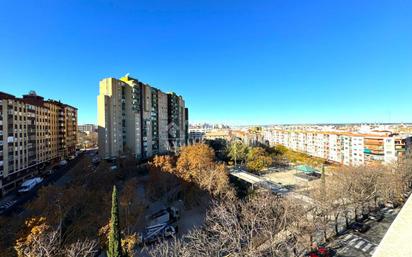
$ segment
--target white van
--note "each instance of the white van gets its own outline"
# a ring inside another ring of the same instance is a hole
[[[35,177],[35,178],[30,179],[23,182],[18,190],[19,193],[24,193],[29,191],[33,189],[36,185],[40,184],[43,180],[43,179],[39,177]]]

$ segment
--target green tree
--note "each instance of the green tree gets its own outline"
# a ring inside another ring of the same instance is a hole
[[[205,140],[205,142],[204,143],[213,149],[215,153],[217,159],[221,161],[228,161],[228,155],[227,157],[228,147],[228,143],[225,139],[219,138],[211,140]]]
[[[108,257],[121,257],[123,256],[122,252],[121,243],[120,228],[119,215],[118,196],[116,186],[113,187],[112,200],[112,207],[111,214],[110,227],[109,238],[108,251],[107,253]]]
[[[288,148],[282,145],[276,145],[272,147],[270,147],[268,152],[273,155],[278,156],[284,155],[289,151]]]
[[[248,151],[248,148],[243,142],[239,141],[235,141],[230,144],[229,154],[228,154],[235,163],[236,166],[239,159],[241,162],[241,163],[246,159]]]
[[[260,172],[262,169],[267,168],[271,165],[272,165],[272,159],[264,149],[260,147],[252,147],[248,153],[247,158],[247,167],[250,171],[255,172]]]

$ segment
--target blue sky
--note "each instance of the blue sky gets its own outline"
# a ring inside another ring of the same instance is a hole
[[[0,90],[19,95],[34,90],[47,98],[60,99],[64,102],[79,107],[79,123],[96,122],[96,101],[99,80],[105,77],[119,77],[127,73],[165,91],[173,91],[183,95],[190,110],[190,122],[220,122],[236,124],[311,123],[346,122],[412,122],[412,1],[307,0],[249,1],[212,0],[180,1],[167,0],[133,1],[90,1],[0,0]]]

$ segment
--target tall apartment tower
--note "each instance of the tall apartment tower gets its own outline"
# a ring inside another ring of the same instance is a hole
[[[150,86],[127,75],[119,79],[111,78],[106,78],[100,81],[100,93],[97,98],[98,106],[98,133],[99,153],[102,158],[108,158],[117,157],[127,153],[133,154],[138,159],[143,159],[148,158],[154,155],[175,151],[181,146],[185,145],[188,137],[186,128],[188,111],[185,108],[185,103],[182,97],[172,93],[165,93],[156,88]]]
[[[71,106],[52,100],[45,101],[43,97],[39,96],[32,92],[22,98],[18,98],[12,95],[0,92],[0,196],[14,189],[24,180],[40,173],[41,169],[47,165],[75,154],[77,134],[77,109]]]

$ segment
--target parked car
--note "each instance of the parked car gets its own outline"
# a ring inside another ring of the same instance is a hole
[[[400,205],[391,201],[389,201],[385,203],[384,206],[388,208],[394,209],[398,207]]]
[[[108,163],[112,163],[112,164],[116,163],[116,161],[117,159],[113,157],[109,158],[105,158],[104,160],[108,162]]]
[[[4,214],[17,203],[17,200],[11,200],[6,202],[1,205],[0,206],[0,215]]]
[[[46,175],[50,175],[54,174],[54,173],[57,169],[56,165],[55,167],[53,167],[49,169],[46,171]]]
[[[334,250],[324,246],[320,246],[316,249],[304,255],[307,257],[330,257],[334,256],[336,252]]]
[[[376,212],[370,213],[369,215],[369,219],[373,220],[378,221],[378,222],[383,220],[384,216],[382,212],[378,211]]]
[[[364,233],[370,229],[370,226],[367,224],[359,222],[355,222],[349,225],[350,228],[357,232]]]
[[[67,160],[61,160],[59,163],[60,166],[64,166],[67,165],[68,161],[67,163]]]
[[[92,163],[94,164],[98,164],[100,161],[100,157],[99,156],[95,156],[94,158],[93,156]]]
[[[38,185],[43,181],[43,178],[39,177],[35,177],[35,178],[30,179],[23,182],[18,190],[19,193],[24,193],[28,192],[34,188]]]

